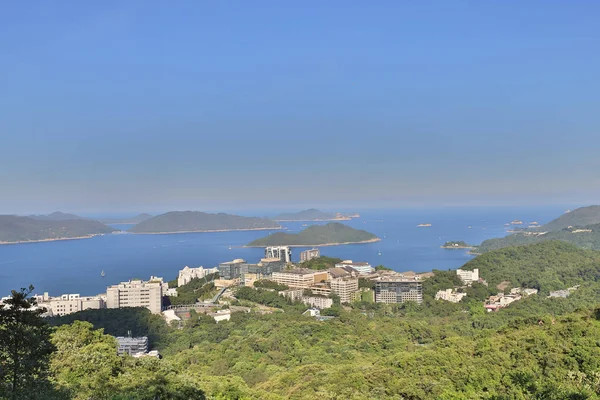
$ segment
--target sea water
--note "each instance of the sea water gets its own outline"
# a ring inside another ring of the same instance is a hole
[[[78,293],[82,295],[93,295],[106,292],[106,286],[135,278],[147,279],[152,275],[170,280],[176,278],[178,271],[185,266],[215,267],[218,263],[240,258],[256,264],[263,255],[265,249],[241,247],[253,240],[268,235],[270,231],[232,231],[224,232],[147,235],[139,234],[111,234],[87,239],[8,245],[0,245],[0,296],[8,295],[11,290],[34,285],[36,293],[49,292],[52,296],[67,293]],[[504,225],[518,218],[526,223],[533,222],[545,223],[562,214],[567,206],[548,207],[458,208],[419,208],[396,210],[359,210],[361,217],[342,223],[377,234],[383,240],[373,243],[320,247],[322,255],[357,261],[366,261],[375,266],[380,264],[398,271],[424,272],[434,269],[456,269],[474,257],[463,249],[444,249],[440,247],[447,241],[462,240],[470,244],[477,244],[486,239],[504,236],[513,226]],[[284,226],[292,233],[304,230],[303,224],[316,224],[309,222],[284,222]],[[303,248],[292,248],[293,260],[297,261]],[[118,229],[127,229],[131,225],[114,225]],[[429,222],[432,227],[416,227]]]

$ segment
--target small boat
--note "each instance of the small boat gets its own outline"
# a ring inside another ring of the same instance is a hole
[[[233,247],[229,246],[229,250],[233,249],[231,248]]]
[[[105,277],[105,272],[103,269],[101,272],[101,277]]]
[[[382,254],[380,250],[378,252],[378,256],[381,256]]]

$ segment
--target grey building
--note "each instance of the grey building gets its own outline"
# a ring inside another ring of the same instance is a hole
[[[120,355],[127,354],[132,355],[140,353],[146,353],[148,350],[148,337],[143,337],[116,337],[118,344],[117,352],[119,356]]]
[[[265,248],[265,259],[278,259],[284,262],[291,262],[292,252],[288,246],[270,246]]]
[[[413,301],[418,303],[422,303],[422,282],[414,279],[402,278],[385,278],[375,282],[375,301],[382,303],[403,303],[409,301]]]
[[[287,264],[283,261],[264,261],[264,260],[257,264],[243,264],[241,268],[243,274],[248,273],[252,274],[256,274],[262,277],[270,276],[274,272],[280,272],[284,270]]]
[[[308,261],[314,258],[316,258],[320,257],[320,251],[317,247],[312,249],[303,251],[300,254],[300,262]]]
[[[241,259],[235,259],[235,260],[222,263],[219,264],[218,268],[219,274],[221,278],[229,280],[234,279],[240,278],[240,277],[244,272],[242,268],[246,264],[245,260]]]

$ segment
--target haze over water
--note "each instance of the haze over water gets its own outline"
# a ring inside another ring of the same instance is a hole
[[[167,280],[174,279],[181,268],[198,266],[213,267],[222,262],[241,257],[249,262],[258,262],[264,253],[262,248],[241,248],[252,240],[268,235],[268,231],[234,231],[228,232],[172,234],[168,235],[106,235],[89,239],[0,246],[0,297],[9,294],[10,290],[34,284],[37,293],[49,292],[52,296],[67,293],[79,293],[83,295],[92,295],[105,292],[106,286],[133,278],[149,279],[150,275],[163,277]],[[360,210],[361,218],[343,222],[353,227],[369,231],[383,239],[378,243],[321,247],[322,255],[369,262],[374,266],[382,264],[395,270],[423,272],[435,269],[457,269],[473,257],[464,250],[446,250],[439,247],[448,240],[463,240],[470,244],[478,244],[485,239],[504,236],[509,228],[504,225],[515,219],[520,219],[526,223],[534,221],[545,223],[561,215],[568,206],[541,207],[413,209],[395,210]],[[285,226],[292,232],[301,231],[303,224],[314,224],[309,222],[285,222]],[[293,260],[297,261],[303,248],[293,248]],[[417,228],[419,223],[432,223],[431,227]],[[103,279],[100,274],[103,269],[106,275]]]

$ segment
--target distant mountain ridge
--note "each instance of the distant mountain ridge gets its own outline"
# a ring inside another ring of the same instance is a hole
[[[217,214],[213,214],[195,211],[172,211],[144,220],[128,230],[133,233],[169,233],[190,232],[244,230],[281,229],[282,227],[274,221],[268,219],[255,217],[247,217],[222,213]]]
[[[58,211],[46,215],[42,214],[36,215],[30,215],[27,217],[35,220],[46,221],[60,221],[76,219],[84,219],[84,218],[74,214],[60,212]]]
[[[146,213],[142,213],[133,217],[120,219],[118,218],[106,219],[102,219],[99,221],[105,224],[137,224],[153,217],[152,215]]]
[[[255,240],[246,246],[251,247],[278,246],[280,245],[293,246],[318,246],[339,244],[362,243],[374,242],[381,240],[375,235],[363,230],[359,230],[343,224],[335,222],[332,222],[325,225],[313,225],[296,234],[280,232],[275,233],[263,238]]]
[[[571,227],[582,227],[595,224],[600,224],[600,205],[591,205],[593,206],[582,207],[566,213],[539,228],[540,231],[556,231]]]
[[[273,218],[274,221],[319,221],[342,220],[349,220],[352,218],[348,215],[345,215],[341,213],[331,212],[323,212],[319,210],[313,208],[294,213],[284,213],[280,214]]]
[[[108,227],[97,221],[81,219],[53,220],[42,220],[19,216],[9,215],[0,215],[0,243],[12,243],[53,240],[86,237],[93,235],[111,233],[115,231],[115,229]]]

